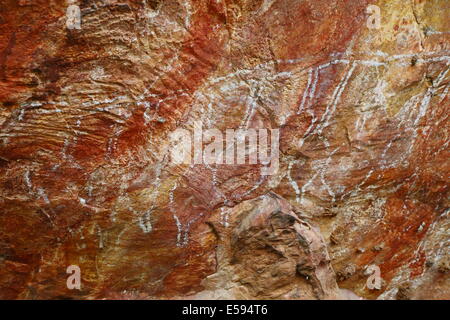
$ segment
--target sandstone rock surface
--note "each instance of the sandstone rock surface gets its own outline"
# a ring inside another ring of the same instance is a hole
[[[144,0],[74,0],[81,13],[81,28],[67,28],[67,2],[60,0],[3,0],[0,9],[0,299],[235,299],[450,299],[449,119],[450,53],[450,2],[445,0]],[[205,129],[279,129],[279,169],[274,175],[261,175],[262,165],[173,164],[169,136],[178,129],[192,130],[200,120]],[[81,267],[81,290],[68,290],[66,268],[72,264]],[[369,266],[378,266],[382,280],[379,289],[367,287]],[[380,9],[380,24],[373,28],[373,12],[366,9],[372,5]]]

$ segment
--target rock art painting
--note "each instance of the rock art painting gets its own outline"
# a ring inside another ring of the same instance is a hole
[[[449,200],[450,148],[450,0],[1,0],[0,5],[0,299],[385,299],[391,300],[450,299],[450,204]]]

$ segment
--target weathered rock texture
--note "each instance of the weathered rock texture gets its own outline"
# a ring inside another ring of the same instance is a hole
[[[0,10],[0,299],[74,298],[78,299],[221,298],[311,299],[357,298],[378,299],[450,299],[449,273],[449,131],[450,1],[443,0],[206,0],[78,1],[82,15],[81,29],[66,29],[66,2],[59,0],[2,0]],[[280,128],[280,169],[276,175],[262,176],[259,165],[173,165],[169,158],[169,134],[178,128],[192,129],[194,121],[203,121],[205,128]],[[81,267],[82,290],[69,290],[66,286],[68,265]],[[383,280],[380,290],[368,290],[366,268],[370,265],[379,266]],[[381,28],[368,29],[366,8],[373,3],[381,8]]]

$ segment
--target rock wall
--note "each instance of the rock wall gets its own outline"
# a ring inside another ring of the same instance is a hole
[[[183,299],[187,298],[220,299],[450,299],[449,136],[450,1],[442,0],[86,0],[67,2],[60,0],[2,0],[0,10],[0,299]],[[279,170],[263,176],[261,164],[178,164],[171,160],[173,145],[170,136],[178,129],[192,130],[200,121],[205,129],[279,129]],[[81,290],[67,288],[67,266],[78,265],[81,271]],[[70,26],[67,9],[70,4],[81,10],[80,28]],[[375,288],[367,284],[372,275],[369,267],[377,267],[382,281]]]

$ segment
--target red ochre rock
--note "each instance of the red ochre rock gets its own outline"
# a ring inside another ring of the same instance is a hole
[[[221,299],[359,299],[449,299],[449,135],[450,23],[448,2],[437,0],[421,1],[255,0],[75,1],[81,12],[80,28],[68,28],[65,1],[2,1],[0,7],[0,299]],[[261,175],[262,164],[177,164],[171,160],[171,134],[180,128],[192,132],[199,121],[205,129],[256,129],[279,130],[279,169],[271,175]],[[68,289],[66,269],[73,265],[80,267],[81,289]],[[382,287],[370,289],[367,270],[374,270],[379,267]],[[380,25],[373,26],[373,11],[367,10],[370,5],[379,7]]]

